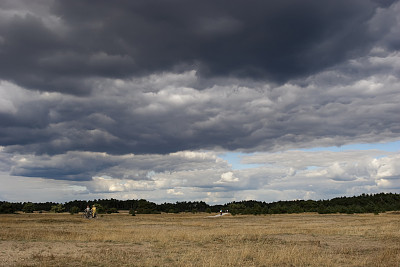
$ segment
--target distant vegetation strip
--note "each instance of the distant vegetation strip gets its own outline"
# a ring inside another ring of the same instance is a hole
[[[129,210],[131,215],[140,214],[150,214],[169,213],[190,212],[194,213],[201,212],[206,212],[210,213],[222,210],[228,210],[232,215],[243,214],[252,214],[256,215],[265,214],[278,214],[293,213],[316,212],[321,214],[342,213],[350,214],[359,213],[374,213],[376,214],[388,211],[400,211],[400,194],[394,193],[381,193],[377,194],[363,194],[358,196],[348,197],[340,197],[329,200],[303,200],[281,201],[269,203],[253,200],[236,202],[232,202],[222,205],[209,205],[202,201],[195,201],[157,204],[143,199],[134,200],[101,199],[90,201],[76,200],[64,203],[47,202],[43,203],[21,202],[12,202],[0,201],[0,213],[4,214],[8,213],[23,212],[29,213],[34,212],[52,212],[59,213],[64,212],[77,213],[84,210],[87,206],[96,205],[98,213],[116,213],[120,210]]]

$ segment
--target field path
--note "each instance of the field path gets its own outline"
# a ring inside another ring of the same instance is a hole
[[[224,216],[230,214],[228,213],[222,213],[222,215],[218,213],[217,215],[209,216],[206,217],[208,218],[212,218]]]

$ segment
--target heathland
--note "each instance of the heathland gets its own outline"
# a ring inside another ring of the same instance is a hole
[[[132,216],[121,210],[118,214],[104,214],[95,219],[83,219],[80,214],[56,213],[24,213],[0,215],[0,266],[7,266],[400,266],[400,212],[390,212],[375,214],[329,214],[307,213],[260,215],[244,215],[212,217],[208,213],[150,214]]]

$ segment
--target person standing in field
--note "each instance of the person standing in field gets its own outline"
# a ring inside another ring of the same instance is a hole
[[[95,218],[96,216],[96,207],[94,204],[92,207],[92,218]]]
[[[90,208],[88,204],[87,207],[85,210],[85,215],[88,219],[90,215]]]

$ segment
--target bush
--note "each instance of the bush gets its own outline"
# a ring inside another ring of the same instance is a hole
[[[34,209],[35,211],[35,206],[32,202],[29,202],[25,203],[22,209],[23,212],[28,213],[33,213]]]
[[[180,212],[176,209],[172,208],[170,209],[169,209],[168,213],[175,213],[176,214]]]
[[[51,206],[50,212],[57,213],[62,213],[65,209],[63,205],[62,204],[59,204]]]
[[[0,205],[0,214],[11,214],[15,212],[15,211],[12,206],[11,203],[5,202],[4,203]]]
[[[70,209],[70,214],[75,214],[79,213],[80,209],[78,208],[80,207],[74,206]]]
[[[135,210],[134,209],[130,209],[129,211],[129,215],[130,214],[133,216],[135,216]]]

